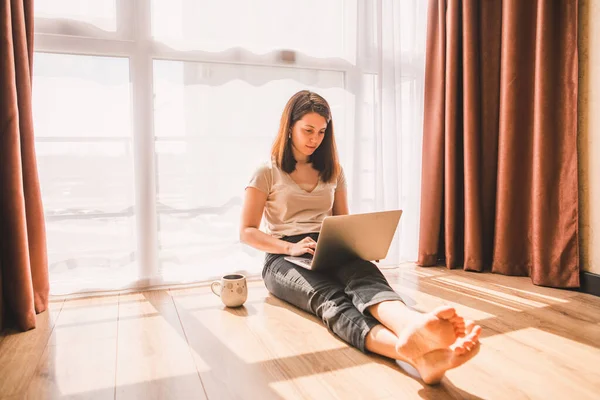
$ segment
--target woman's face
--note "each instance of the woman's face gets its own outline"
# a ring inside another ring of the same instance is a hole
[[[319,114],[312,112],[304,115],[301,119],[296,122],[292,128],[291,138],[293,148],[299,153],[309,158],[321,144],[325,136],[325,131],[327,127],[327,120]]]

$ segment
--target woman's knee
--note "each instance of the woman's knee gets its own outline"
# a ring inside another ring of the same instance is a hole
[[[284,265],[283,268],[269,268],[264,275],[264,279],[265,285],[271,294],[306,311],[310,312],[321,318],[325,315],[326,317],[331,316],[331,312],[338,308],[344,303],[349,301],[342,285],[330,278],[303,269],[298,271],[294,268],[287,268]]]
[[[310,282],[302,275],[302,271],[298,271],[282,262],[275,262],[270,265],[265,267],[263,274],[263,281],[268,291],[276,297],[302,309],[310,312],[310,300],[314,290]]]
[[[359,271],[363,271],[367,273],[374,273],[379,274],[381,273],[379,269],[373,262],[361,259],[356,259],[348,264],[348,266],[352,269]]]
[[[279,268],[273,263],[269,264],[271,265],[266,265],[263,270],[263,281],[267,290],[275,296],[280,297],[278,294],[285,291],[287,285],[283,284],[285,283],[279,271],[278,272]]]
[[[375,264],[366,260],[358,259],[348,263],[341,268],[337,269],[336,274],[338,276],[339,280],[346,284],[352,280],[365,278],[379,280],[386,280],[383,274]]]

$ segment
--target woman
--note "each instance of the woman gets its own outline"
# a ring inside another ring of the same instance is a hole
[[[246,188],[240,231],[241,241],[266,253],[263,276],[266,287],[275,296],[303,310],[318,316],[330,330],[342,339],[364,352],[371,352],[409,363],[417,369],[425,383],[434,384],[441,380],[446,370],[457,367],[472,358],[479,349],[478,339],[481,329],[457,315],[454,308],[445,306],[425,314],[409,309],[373,263],[361,260],[331,268],[326,272],[316,272],[298,266],[285,260],[286,255],[298,256],[314,254],[322,221],[326,216],[348,214],[346,183],[343,171],[339,163],[329,105],[320,95],[307,91],[300,91],[289,100],[282,114],[278,135],[272,149],[272,161],[257,169]],[[258,230],[264,213],[267,233]]]

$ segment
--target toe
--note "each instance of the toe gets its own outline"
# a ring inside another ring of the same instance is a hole
[[[476,341],[478,339],[482,331],[482,329],[479,325],[475,325],[471,330],[469,333]]]
[[[456,314],[455,308],[451,306],[443,306],[436,308],[433,312],[433,314],[437,317],[441,319],[448,320],[452,319]]]
[[[465,327],[467,332],[471,332],[474,328],[476,326],[474,322],[475,321],[469,320],[465,320]]]
[[[451,348],[454,352],[457,355],[461,355],[467,353],[469,350],[469,346],[467,345],[471,342],[470,341],[463,339],[459,339],[455,344],[451,346]]]

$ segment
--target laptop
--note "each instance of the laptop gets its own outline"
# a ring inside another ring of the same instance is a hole
[[[286,256],[286,260],[302,267],[314,270],[320,270],[335,267],[357,259],[361,259],[369,261],[385,259],[392,241],[403,210],[388,211],[325,217],[323,222],[315,250],[314,256],[308,255],[298,257]]]

